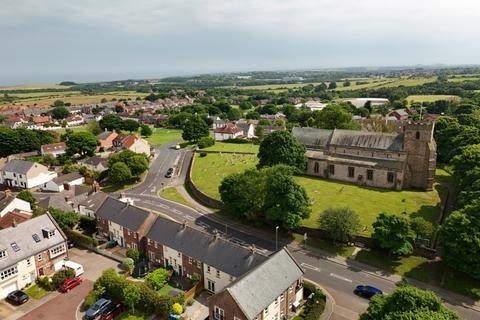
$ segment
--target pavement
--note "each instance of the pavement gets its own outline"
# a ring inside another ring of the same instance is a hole
[[[155,150],[155,157],[143,183],[131,189],[124,191],[128,197],[132,198],[136,205],[164,214],[178,221],[186,221],[193,227],[210,232],[216,231],[229,240],[243,246],[256,245],[258,252],[268,255],[279,247],[287,245],[293,255],[304,269],[306,278],[319,284],[328,291],[333,300],[333,311],[330,319],[358,319],[358,315],[364,312],[368,306],[368,301],[353,294],[354,287],[359,284],[367,284],[375,286],[387,293],[392,292],[395,288],[395,283],[401,280],[399,276],[390,274],[352,260],[330,255],[330,254],[310,247],[302,248],[288,240],[279,238],[277,244],[274,229],[270,232],[237,222],[212,212],[212,210],[196,202],[183,188],[188,168],[189,159],[193,156],[192,152],[185,150],[175,150],[171,148],[177,141],[165,145],[157,146]],[[446,302],[447,306],[455,310],[465,319],[480,319],[480,307],[473,300],[435,287],[431,287],[417,281],[409,280],[414,285],[423,288],[428,288],[438,293]],[[159,190],[168,186],[175,186],[195,208],[189,207],[158,197]],[[169,167],[176,167],[174,177],[170,179],[164,178],[164,174]]]

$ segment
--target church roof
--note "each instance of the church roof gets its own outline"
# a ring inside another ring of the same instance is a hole
[[[306,127],[300,128],[302,127],[294,127],[292,130],[292,134],[296,137],[299,142],[304,145],[308,148],[312,148],[316,149],[323,148],[327,147],[331,137],[333,130],[321,129]]]

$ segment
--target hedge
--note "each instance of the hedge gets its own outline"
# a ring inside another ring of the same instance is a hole
[[[65,230],[65,233],[70,240],[76,243],[84,244],[84,245],[96,247],[99,245],[98,241],[88,236],[76,231],[70,229],[66,229],[68,230]]]

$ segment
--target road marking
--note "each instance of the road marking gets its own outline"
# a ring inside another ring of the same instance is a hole
[[[354,282],[352,280],[338,275],[333,273],[330,273],[330,276],[341,280],[346,281],[350,283]]]
[[[171,210],[171,211],[177,214],[181,214],[182,212],[174,208]]]
[[[195,218],[189,215],[185,215],[185,218],[191,221],[195,221]]]
[[[169,207],[167,205],[160,203],[159,202],[158,206],[164,209],[168,209]]]
[[[301,267],[302,266],[309,269],[316,271],[320,271],[320,269],[319,268],[306,263],[301,263]]]

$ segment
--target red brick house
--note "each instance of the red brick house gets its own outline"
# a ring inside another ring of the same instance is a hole
[[[144,242],[144,237],[154,222],[157,216],[146,210],[134,206],[127,201],[107,197],[97,211],[96,214],[97,229],[99,233],[112,241],[116,241],[121,247],[137,249],[141,251],[145,251]]]
[[[99,148],[107,149],[112,147],[114,139],[116,139],[118,135],[115,131],[116,130],[110,131],[108,131],[106,130],[98,135],[97,136],[97,140],[98,138],[100,144]]]

